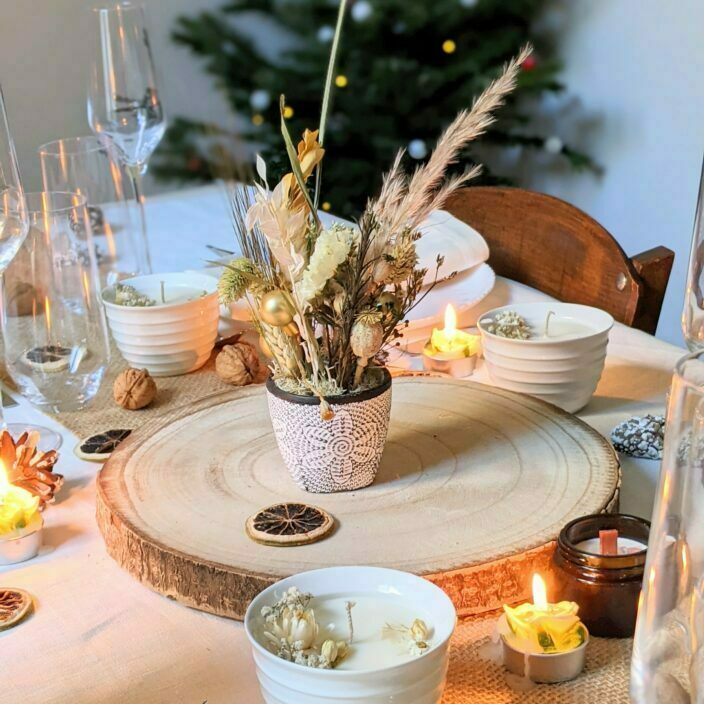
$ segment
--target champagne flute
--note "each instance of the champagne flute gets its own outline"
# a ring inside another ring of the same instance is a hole
[[[3,275],[8,266],[14,259],[26,238],[29,228],[29,218],[13,141],[10,132],[2,89],[0,86],[0,289],[3,297],[7,294],[3,286]],[[8,430],[15,438],[27,431],[38,431],[40,435],[40,448],[44,451],[58,448],[61,444],[61,436],[45,427],[23,423],[6,424],[2,404],[2,395],[0,392],[0,428]],[[0,306],[1,311],[5,306]],[[9,340],[4,340],[5,345]]]
[[[95,9],[98,44],[95,50],[89,85],[87,105],[88,120],[93,132],[115,150],[120,160],[129,172],[140,211],[143,235],[146,243],[146,221],[142,183],[142,177],[146,172],[149,158],[165,133],[167,123],[157,89],[154,65],[145,19],[144,9],[141,5],[126,1]],[[147,248],[147,271],[152,271]]]

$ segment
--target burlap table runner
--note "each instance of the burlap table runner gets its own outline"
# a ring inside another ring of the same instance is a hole
[[[129,366],[113,344],[111,358],[98,394],[86,408],[80,411],[55,413],[42,409],[43,412],[74,433],[81,439],[111,429],[136,429],[148,421],[156,419],[165,413],[193,403],[209,396],[235,389],[220,379],[215,372],[215,358],[221,350],[215,349],[207,363],[200,369],[185,375],[170,377],[160,377],[155,379],[158,389],[156,398],[147,408],[131,411],[123,409],[116,404],[113,397],[113,384],[118,374]],[[2,381],[11,388],[15,388],[3,366],[1,371]]]
[[[629,704],[629,687],[632,640],[592,638],[587,648],[587,666],[581,676],[571,682],[551,685],[536,685],[533,689],[523,692],[512,689],[507,682],[507,673],[502,666],[491,661],[481,649],[489,642],[498,614],[466,619],[458,627],[453,638],[447,686],[441,704],[592,704],[597,701],[606,704]]]

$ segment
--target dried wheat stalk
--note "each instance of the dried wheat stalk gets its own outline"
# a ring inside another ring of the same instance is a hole
[[[442,207],[451,194],[479,174],[479,167],[475,167],[442,185],[448,167],[457,161],[458,155],[466,145],[484,133],[495,121],[494,112],[504,104],[506,97],[515,87],[521,66],[532,52],[532,46],[526,45],[517,57],[507,64],[501,76],[490,84],[474,102],[471,109],[462,111],[441,136],[428,162],[417,169],[409,181],[400,167],[400,153],[385,179],[380,197],[372,206],[374,213],[389,232],[395,232],[406,226],[414,229],[435,209]]]

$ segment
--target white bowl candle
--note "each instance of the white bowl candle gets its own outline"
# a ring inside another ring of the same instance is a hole
[[[471,375],[475,368],[480,345],[480,337],[457,329],[457,316],[453,306],[448,304],[445,311],[444,328],[440,329],[434,328],[430,339],[423,349],[423,363],[425,370],[446,373],[454,377],[465,377]]]
[[[219,306],[216,278],[196,272],[143,275],[122,281],[117,286],[126,287],[118,291],[114,286],[103,290],[103,299],[112,336],[125,360],[133,367],[147,369],[152,376],[170,376],[188,373],[202,367],[209,358],[216,340],[219,316]]]
[[[572,680],[584,670],[589,633],[577,616],[579,606],[572,602],[548,603],[545,584],[540,575],[533,575],[533,603],[524,604],[516,608],[504,607],[506,613],[499,619],[498,630],[503,646],[503,663],[512,673],[538,683],[556,683]]]
[[[575,304],[543,302],[513,305],[495,309],[482,316],[478,324],[482,339],[483,354],[490,379],[498,387],[529,394],[554,404],[570,412],[575,412],[587,404],[594,393],[604,367],[609,333],[614,321],[609,314],[596,308]],[[514,312],[527,323],[529,331],[525,336],[507,337],[496,333],[495,320],[507,312]]]
[[[0,565],[9,565],[24,561],[36,556],[41,545],[41,535],[43,522],[39,509],[39,499],[26,490],[10,483],[4,466],[0,461]]]
[[[371,567],[337,567],[307,572],[285,579],[266,589],[254,599],[245,616],[245,628],[251,644],[264,702],[269,704],[328,704],[332,701],[353,701],[357,704],[388,704],[391,700],[410,704],[438,704],[442,698],[448,662],[449,641],[455,627],[456,613],[451,601],[443,591],[426,580],[403,572]],[[292,588],[315,595],[306,606],[315,616],[284,617],[277,622],[282,625],[272,639],[272,628],[263,615]],[[284,643],[284,651],[277,654],[276,638],[282,634],[297,640],[315,656],[312,661],[307,654],[292,657],[310,665],[284,659],[288,646]],[[338,657],[332,669],[320,665],[321,657]]]

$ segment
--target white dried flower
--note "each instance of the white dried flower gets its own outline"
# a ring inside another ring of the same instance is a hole
[[[320,233],[315,243],[314,249],[307,266],[303,273],[300,281],[297,285],[297,290],[302,301],[309,302],[321,293],[326,284],[335,273],[339,265],[345,261],[349,253],[355,238],[355,232],[353,228],[335,222],[331,228]]]
[[[429,642],[430,630],[424,621],[415,618],[410,627],[402,625],[392,625],[386,624],[382,631],[382,635],[386,637],[393,637],[401,640],[410,654],[418,656],[424,654],[430,647]]]
[[[411,637],[417,642],[422,641],[427,641],[429,634],[429,630],[427,626],[423,620],[419,619],[415,619],[411,625],[410,629],[409,629]]]
[[[532,331],[526,320],[514,311],[504,311],[497,314],[493,320],[489,318],[479,321],[486,331],[501,337],[526,340],[532,336]]]

